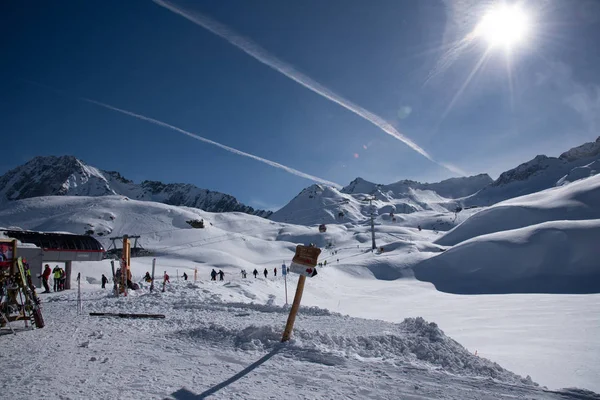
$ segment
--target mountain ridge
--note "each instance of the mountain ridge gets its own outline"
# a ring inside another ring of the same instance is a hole
[[[154,201],[170,205],[191,207],[213,212],[240,212],[265,217],[270,216],[272,212],[263,210],[257,210],[240,202],[233,196],[223,193],[200,188],[192,184],[176,183],[164,183],[157,181],[145,180],[138,184],[126,178],[116,171],[104,171],[89,165],[74,156],[38,156],[24,164],[9,171],[0,177],[0,203],[28,198],[46,196],[95,196],[120,195],[139,200]]]

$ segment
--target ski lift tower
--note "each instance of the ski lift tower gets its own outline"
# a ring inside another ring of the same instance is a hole
[[[377,199],[376,198],[375,196],[374,196],[363,199],[363,201],[367,201],[369,202],[370,210],[371,225],[372,241],[372,248],[373,250],[377,249],[375,238],[374,219],[374,215],[372,201]]]

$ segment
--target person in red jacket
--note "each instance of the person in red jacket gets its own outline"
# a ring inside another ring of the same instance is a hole
[[[48,264],[46,264],[43,273],[38,277],[42,278],[42,282],[45,290],[43,293],[48,293],[50,292],[48,280],[52,272]]]

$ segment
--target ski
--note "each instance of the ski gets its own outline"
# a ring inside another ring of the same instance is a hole
[[[25,310],[30,314],[30,318],[33,324],[38,328],[43,328],[45,325],[41,311],[40,302],[35,291],[35,287],[32,282],[31,276],[31,272],[27,263],[23,263],[21,256],[17,260],[22,289],[25,297]]]

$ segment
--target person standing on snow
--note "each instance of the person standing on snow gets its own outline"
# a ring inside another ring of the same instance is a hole
[[[60,268],[60,272],[59,289],[60,291],[64,291],[65,290],[66,274],[65,270],[62,268]]]
[[[216,281],[217,272],[216,272],[213,268],[211,272],[210,276],[211,274],[211,279],[212,281]]]
[[[42,293],[50,293],[49,283],[48,282],[49,278],[52,273],[52,272],[48,264],[46,264],[43,273],[38,277],[42,279],[42,283],[44,287],[45,291]]]
[[[106,289],[105,288],[106,283],[108,283],[108,279],[103,273],[102,275],[101,281],[102,283],[102,289]]]
[[[224,280],[224,272],[221,270],[220,269],[218,273],[219,277],[219,280],[222,281]]]
[[[263,273],[264,273],[265,278],[267,278],[268,274],[268,272],[267,268],[265,268]]]
[[[258,272],[256,268],[255,268],[253,272],[253,274],[256,280],[258,273]]]
[[[53,277],[53,291],[55,292],[59,290],[60,272],[58,265],[57,264],[53,270],[52,269]]]
[[[183,276],[184,280],[187,281],[188,280],[188,276],[184,271]]]
[[[274,277],[278,276],[277,275],[277,269],[275,266],[274,271]]]

